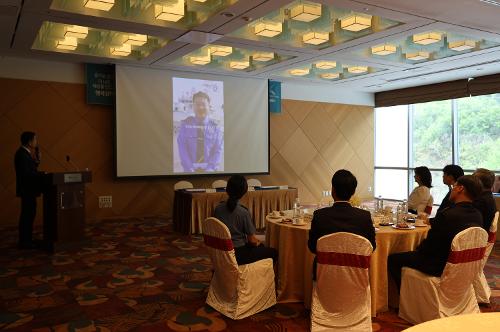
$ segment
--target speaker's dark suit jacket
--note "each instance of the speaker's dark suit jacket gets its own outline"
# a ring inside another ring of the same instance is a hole
[[[483,228],[488,232],[493,220],[494,215],[497,210],[495,201],[491,191],[487,190],[482,192],[480,196],[475,200],[473,202],[474,207],[480,212],[483,218]]]
[[[482,217],[478,210],[469,202],[461,202],[452,207],[446,209],[440,212],[435,218],[425,240],[421,243],[417,249],[418,257],[418,265],[417,269],[428,274],[436,276],[441,276],[447,261],[451,246],[452,241],[456,234],[470,227],[482,227]]]
[[[37,170],[38,163],[25,148],[21,147],[16,151],[15,157],[16,183],[16,196],[21,197],[35,196],[35,197],[40,195],[41,183],[40,184],[41,179]]]
[[[352,207],[348,202],[339,202],[330,207],[320,209],[315,211],[313,217],[309,234],[308,247],[312,253],[316,253],[317,240],[322,236],[338,232],[348,232],[362,236],[369,240],[375,250],[376,246],[375,237],[375,230],[372,223],[371,217],[369,212],[364,210]],[[315,280],[316,266],[316,259],[313,268],[313,275]]]

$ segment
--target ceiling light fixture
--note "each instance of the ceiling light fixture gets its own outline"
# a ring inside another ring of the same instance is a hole
[[[210,47],[210,52],[212,55],[219,56],[225,56],[230,55],[233,51],[232,47],[228,46],[214,46]]]
[[[317,45],[327,42],[329,39],[329,33],[317,32],[309,32],[303,35],[303,42],[308,44]]]
[[[246,61],[231,61],[229,66],[233,69],[238,69],[240,70],[248,68],[250,65],[250,64],[248,60]]]
[[[408,53],[406,55],[406,59],[410,60],[415,61],[425,60],[429,58],[430,54],[429,52],[422,51],[418,51],[420,52]]]
[[[341,28],[345,30],[356,32],[366,29],[370,27],[371,27],[371,20],[372,16],[370,15],[353,14],[342,19],[341,20]]]
[[[319,61],[315,63],[315,67],[319,69],[323,69],[323,70],[335,68],[337,65],[338,64],[334,61]]]
[[[347,69],[349,73],[356,74],[364,73],[368,71],[368,67],[366,66],[351,66],[353,67],[348,67]]]
[[[252,57],[253,61],[266,62],[274,59],[275,55],[273,52],[263,52],[259,53],[255,53]]]
[[[183,18],[185,14],[184,0],[176,0],[175,3],[168,5],[161,5],[155,4],[155,18],[157,19],[169,21],[176,22]]]
[[[122,46],[118,47],[111,47],[110,50],[111,54],[121,56],[126,56],[130,55],[131,51],[131,45],[129,44],[123,44]]]
[[[294,76],[303,76],[309,74],[309,68],[304,68],[306,69],[293,69],[289,70],[289,73]]]
[[[99,10],[108,11],[114,6],[114,0],[85,0],[84,7],[91,9],[95,9]]]
[[[127,36],[125,41],[123,42],[126,44],[138,46],[140,46],[144,45],[147,41],[147,35],[139,34],[131,34]]]
[[[88,27],[74,25],[70,25],[65,27],[65,32],[64,36],[67,37],[73,37],[83,39],[87,37],[88,33]]]
[[[191,56],[189,59],[189,60],[192,64],[199,65],[205,65],[211,62],[210,52],[208,55],[204,56]]]
[[[321,17],[321,4],[305,3],[297,5],[291,9],[290,14],[290,18],[294,20],[305,22],[310,22]]]
[[[463,40],[459,41],[449,42],[448,46],[449,48],[450,49],[456,51],[463,51],[472,49],[476,47],[476,42],[473,40]]]
[[[340,74],[338,73],[323,73],[325,74],[321,74],[320,77],[324,79],[330,79],[328,80],[335,79],[336,79],[340,77]]]
[[[428,32],[426,33],[425,33],[413,35],[413,42],[422,45],[426,45],[438,42],[441,40],[441,35],[440,33],[432,32]]]
[[[391,54],[396,53],[397,48],[395,45],[383,44],[385,45],[380,45],[371,47],[371,50],[372,54],[377,55],[383,56]]]
[[[78,38],[66,36],[63,40],[58,40],[56,46],[56,48],[64,50],[75,50],[77,47],[77,39]]]
[[[274,37],[282,33],[282,23],[280,22],[260,22],[255,25],[254,30],[255,34],[260,36],[267,37]]]

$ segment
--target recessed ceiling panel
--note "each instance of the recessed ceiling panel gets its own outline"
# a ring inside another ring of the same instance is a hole
[[[363,49],[354,53],[364,59],[377,59],[409,64],[421,63],[486,49],[500,45],[499,42],[490,41],[482,38],[468,36],[461,34],[437,30],[433,30],[420,33],[416,33],[401,39],[375,44],[368,49]]]
[[[280,44],[300,48],[306,48],[319,50],[365,36],[400,25],[402,23],[384,18],[335,7],[310,1],[299,0],[291,3],[262,17],[231,33],[227,36],[262,42]]]
[[[322,60],[317,60],[312,63],[302,64],[288,68],[276,74],[279,76],[291,78],[297,78],[297,77],[323,81],[323,82],[344,80],[356,77],[370,74],[384,70],[385,69],[342,61],[337,61],[330,59],[320,59]]]
[[[239,0],[128,0],[53,0],[50,9],[85,15],[145,24],[164,27],[170,27],[180,29],[189,29],[201,24],[218,12],[236,3]]]
[[[251,72],[257,70],[294,58],[294,56],[279,54],[273,51],[266,51],[252,50],[229,46],[211,44],[204,46],[199,49],[171,62],[176,65],[183,66],[197,67],[201,69],[210,69]]]
[[[157,37],[139,34],[106,30],[68,24],[48,22],[43,23],[33,44],[32,49],[55,52],[69,53],[102,57],[139,60],[148,56],[154,51],[166,45],[168,40]]]

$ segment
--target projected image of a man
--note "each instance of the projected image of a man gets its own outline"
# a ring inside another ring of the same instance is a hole
[[[179,154],[184,172],[207,172],[219,170],[219,166],[223,145],[223,135],[216,121],[209,118],[208,114],[210,110],[210,98],[206,93],[199,91],[193,95],[192,99],[194,115],[187,118],[181,121],[179,133],[177,139]]]

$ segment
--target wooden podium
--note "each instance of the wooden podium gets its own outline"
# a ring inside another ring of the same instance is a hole
[[[56,250],[77,245],[83,241],[85,232],[85,183],[91,182],[92,175],[90,171],[78,171],[76,172],[67,172],[49,173],[44,175],[43,184],[43,247],[50,251]]]

